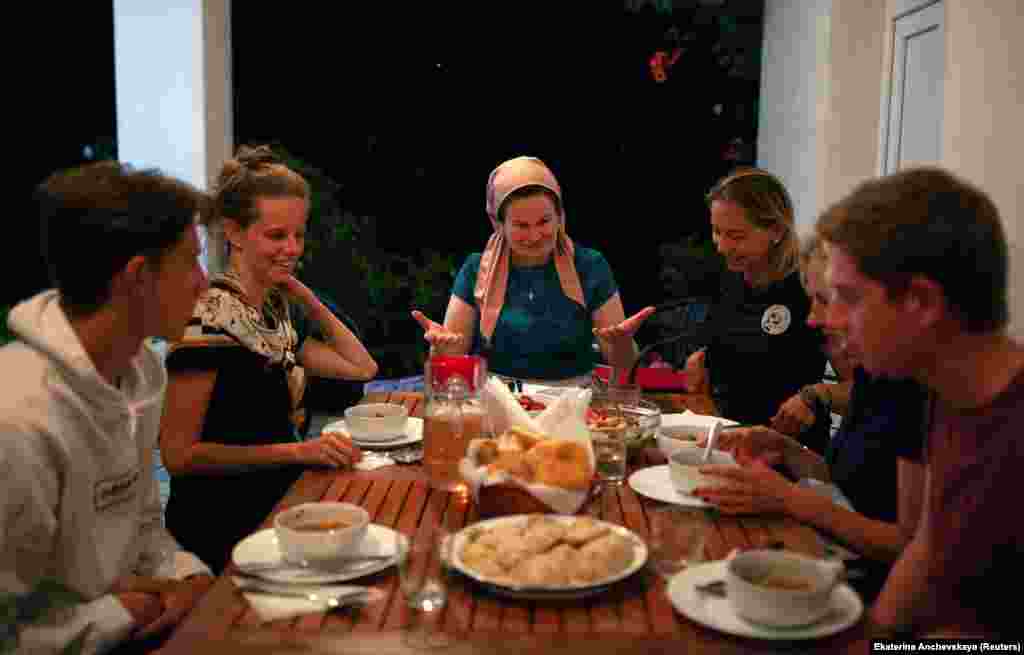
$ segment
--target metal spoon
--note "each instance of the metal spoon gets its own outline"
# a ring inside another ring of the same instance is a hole
[[[707,442],[701,461],[705,463],[710,461],[710,457],[714,444],[721,429],[721,422],[718,421],[713,422],[709,431]]]
[[[235,582],[238,589],[247,593],[253,593],[285,597],[300,598],[322,604],[328,608],[333,609],[352,604],[362,603],[369,599],[370,593],[370,588],[358,588],[336,593],[330,593],[284,589],[279,587],[272,587],[264,586],[258,583],[248,582],[241,584]]]
[[[391,555],[359,555],[336,560],[325,566],[305,566],[301,564],[282,560],[263,562],[254,562],[238,567],[236,575],[246,576],[272,572],[293,571],[315,574],[321,572],[327,573],[346,572],[350,570],[357,570],[379,562],[395,559],[392,553]]]
[[[423,457],[423,449],[422,445],[415,445],[404,448],[395,450],[390,452],[389,456],[394,460],[401,464],[409,464],[421,461]]]

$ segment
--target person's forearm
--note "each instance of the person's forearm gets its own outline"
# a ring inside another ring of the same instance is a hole
[[[844,380],[834,384],[828,383],[819,383],[817,386],[826,399],[833,413],[845,416],[849,405],[850,395],[852,387],[852,380]]]
[[[638,353],[638,349],[634,339],[630,336],[623,336],[619,337],[603,338],[598,337],[598,342],[606,361],[613,367],[623,369],[628,369],[632,367],[636,360]]]
[[[247,446],[229,445],[206,441],[198,442],[189,448],[182,465],[174,469],[168,468],[173,475],[189,474],[216,474],[240,472],[256,468],[273,468],[300,463],[298,452],[299,443],[285,441],[286,437],[282,437],[282,443]]]
[[[788,435],[783,435],[785,439],[785,447],[783,451],[783,463],[790,473],[798,479],[803,478],[811,478],[827,482],[831,480],[826,462],[819,455]]]
[[[906,545],[906,540],[897,524],[872,520],[859,513],[847,509],[833,502],[832,499],[815,490],[801,487],[795,487],[786,502],[786,511],[793,518],[821,529],[859,553],[873,560],[891,562],[898,558]]]
[[[84,636],[78,652],[84,655],[107,652],[120,643],[127,641],[135,625],[131,615],[114,595],[108,594],[86,603],[75,605],[64,610],[63,621],[52,621],[42,620],[22,626],[19,635],[19,651],[38,653],[63,653],[80,637]]]
[[[340,377],[367,380],[372,379],[377,373],[378,367],[376,362],[357,337],[320,301],[316,300],[309,308],[311,318],[320,325],[324,333],[326,344],[340,356],[349,366],[344,370],[338,372]]]
[[[827,385],[829,394],[831,394],[831,401],[833,401],[833,411],[845,417],[847,409],[850,409],[850,392],[853,388],[853,380],[844,380],[832,385]]]
[[[921,617],[933,615],[934,599],[934,590],[930,589],[928,579],[928,548],[919,532],[909,543],[900,558],[893,567],[880,594],[870,612],[870,622],[886,632],[899,632],[907,630],[919,622]]]

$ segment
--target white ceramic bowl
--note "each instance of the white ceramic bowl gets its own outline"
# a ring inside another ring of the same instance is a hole
[[[834,588],[843,578],[843,566],[840,560],[820,560],[792,552],[776,550],[752,550],[739,553],[728,561],[726,569],[726,586],[727,598],[738,615],[752,622],[775,627],[786,627],[806,625],[821,619],[831,606],[829,601]]]
[[[313,502],[298,505],[275,515],[274,528],[283,557],[287,561],[306,566],[325,564],[343,557],[353,550],[366,533],[371,518],[365,509],[354,504],[337,502]],[[340,527],[332,527],[341,522]]]
[[[352,406],[345,410],[345,424],[352,437],[364,441],[383,441],[392,440],[405,434],[406,426],[408,419],[408,410],[404,405],[389,403],[370,403]]]
[[[706,437],[711,427],[715,422],[719,422],[723,427],[736,424],[733,420],[719,418],[687,412],[682,414],[668,414],[662,415],[660,427],[658,431],[657,445],[667,459],[683,445],[693,446],[697,439]]]
[[[659,450],[668,458],[679,450],[695,446],[697,437],[706,435],[709,428],[700,426],[675,426],[667,427],[663,425],[658,431],[656,439]]]
[[[713,449],[708,462],[701,462],[705,448],[681,443],[678,449],[668,458],[670,477],[674,486],[679,493],[690,495],[697,487],[714,487],[726,484],[721,478],[699,473],[698,469],[706,464],[738,466],[731,454],[725,451]]]

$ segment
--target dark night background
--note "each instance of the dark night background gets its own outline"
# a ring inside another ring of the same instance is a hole
[[[482,249],[490,230],[482,208],[487,174],[501,160],[524,153],[544,158],[563,185],[570,237],[605,253],[617,277],[627,312],[671,298],[658,246],[707,233],[706,189],[734,165],[754,161],[763,5],[757,0],[676,0],[674,5],[607,1],[589,3],[295,3],[293,11],[250,1],[232,3],[235,143],[274,142],[331,177],[342,187],[337,200],[345,211],[373,219],[379,249],[409,255],[426,249],[450,253],[458,266],[467,253]],[[113,142],[115,131],[112,9],[110,3],[76,3],[62,7],[62,14],[32,46],[45,73],[27,87],[26,122],[35,138],[18,194],[29,201],[33,186],[54,170],[88,161],[84,146]],[[31,237],[17,250],[0,305],[10,304],[47,285],[35,244]],[[654,81],[648,60],[657,50],[682,50],[664,82]],[[743,139],[740,151],[727,154],[730,140]]]

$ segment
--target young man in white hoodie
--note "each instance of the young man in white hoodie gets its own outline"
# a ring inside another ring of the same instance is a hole
[[[27,652],[58,652],[84,633],[84,653],[102,652],[125,640],[158,636],[183,617],[213,581],[208,568],[194,555],[183,551],[164,528],[153,464],[167,376],[160,357],[144,342],[147,337],[180,338],[207,281],[198,259],[201,249],[195,221],[205,202],[202,194],[187,184],[150,171],[136,171],[115,162],[105,162],[54,175],[39,188],[44,256],[56,288],[26,300],[11,311],[8,324],[18,340],[0,349],[0,557],[0,592],[25,593],[42,580],[54,580],[80,593],[86,601],[20,628],[20,648]]]

